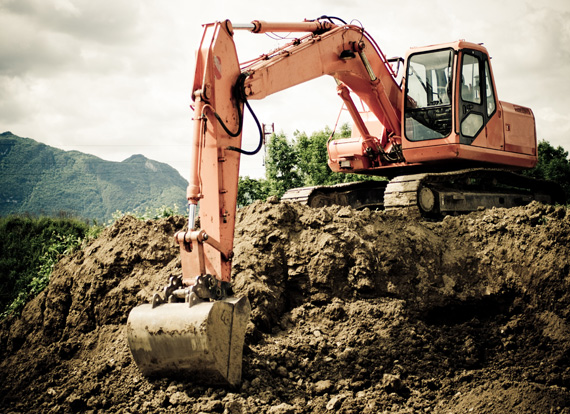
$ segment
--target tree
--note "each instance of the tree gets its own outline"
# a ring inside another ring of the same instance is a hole
[[[303,182],[299,173],[298,166],[299,156],[296,148],[287,139],[284,133],[279,134],[272,134],[267,147],[266,170],[266,178],[268,182],[269,194],[281,197],[288,189],[302,186]]]
[[[245,177],[239,177],[238,186],[238,194],[237,201],[238,207],[246,206],[250,204],[256,200],[265,200],[269,194],[269,190],[268,181],[264,179],[253,179],[247,176]]]
[[[568,159],[568,152],[564,150],[560,145],[556,149],[548,142],[542,139],[538,146],[538,164],[532,169],[524,172],[525,175],[535,178],[554,181],[561,185],[565,192],[566,198],[566,203],[570,203],[570,162]]]
[[[346,174],[336,173],[331,170],[328,165],[328,153],[327,148],[328,142],[333,132],[328,126],[324,129],[313,133],[309,138],[305,133],[295,132],[295,146],[299,159],[299,169],[301,173],[301,177],[305,186],[324,185],[331,185],[343,182],[357,181],[362,177]],[[341,132],[334,134],[333,138],[342,138],[349,137],[351,133],[350,128],[347,123],[341,126]]]

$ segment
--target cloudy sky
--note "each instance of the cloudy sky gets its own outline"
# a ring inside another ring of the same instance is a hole
[[[202,31],[201,24],[226,19],[241,23],[254,20],[295,21],[327,15],[336,16],[348,21],[357,20],[376,40],[387,56],[403,56],[407,48],[462,39],[485,44],[491,55],[499,99],[531,107],[536,115],[538,137],[570,151],[570,1],[482,0],[477,2],[460,0],[397,0],[293,0],[276,2],[264,0],[96,0],[0,0],[0,132],[7,131],[67,150],[77,150],[119,162],[135,153],[172,165],[187,179],[192,114],[189,108],[195,49],[199,46]],[[291,137],[295,130],[310,132],[334,125],[341,106],[333,80],[324,78],[251,103],[260,120]],[[240,61],[255,57],[281,45],[267,36],[238,32],[235,37]],[[263,176],[262,156],[242,161],[241,174],[256,177]],[[243,147],[255,148],[258,133],[251,122],[246,122]]]

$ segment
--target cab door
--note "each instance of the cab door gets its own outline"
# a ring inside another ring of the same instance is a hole
[[[486,127],[496,112],[497,107],[488,56],[480,51],[469,49],[463,49],[461,55],[460,75],[458,96],[459,108],[458,112],[460,143],[470,145],[479,137],[478,144],[485,147],[502,148],[504,139],[497,139],[494,132],[492,139],[488,140]],[[493,131],[497,128],[493,127]]]

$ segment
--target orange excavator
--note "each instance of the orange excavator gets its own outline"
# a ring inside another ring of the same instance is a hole
[[[534,167],[537,161],[537,145],[534,116],[530,108],[499,101],[488,52],[482,45],[462,41],[410,49],[404,59],[388,60],[372,37],[361,27],[328,16],[296,23],[272,23],[259,21],[238,25],[227,20],[205,25],[197,58],[192,94],[194,112],[190,179],[188,188],[189,218],[188,229],[174,235],[181,252],[182,276],[172,276],[162,295],[156,294],[151,303],[135,307],[128,316],[127,335],[134,360],[145,375],[178,374],[208,383],[239,384],[244,339],[250,311],[248,299],[234,297],[230,285],[240,157],[260,150],[248,151],[241,148],[244,105],[253,113],[248,101],[259,99],[324,75],[332,76],[336,81],[338,94],[352,117],[354,125],[351,138],[331,139],[328,144],[329,164],[332,171],[382,176],[391,180],[290,190],[283,198],[313,206],[343,204],[359,207],[374,206],[425,215],[439,215],[470,211],[483,207],[520,205],[536,200],[554,204],[561,196],[559,188],[548,182],[524,178],[513,171]],[[248,62],[239,63],[233,36],[236,29],[256,33],[281,32],[304,34],[286,45]],[[359,98],[366,110],[359,112],[352,96]],[[404,74],[400,83],[395,66],[403,65]],[[199,203],[199,227],[196,218]]]

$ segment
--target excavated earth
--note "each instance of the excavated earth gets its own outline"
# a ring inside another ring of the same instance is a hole
[[[386,413],[570,413],[570,215],[567,209],[534,203],[522,208],[486,210],[436,221],[391,215],[383,212],[336,207],[313,209],[298,205],[273,201],[254,204],[239,211],[234,264],[235,292],[248,297],[253,307],[244,350],[242,385],[236,388],[210,387],[191,379],[146,379],[137,369],[127,345],[125,327],[129,310],[146,301],[166,283],[170,275],[181,273],[173,232],[185,226],[183,217],[145,221],[125,216],[82,250],[58,262],[48,288],[26,306],[20,318],[4,321],[0,327],[0,411],[8,413],[50,412],[133,413]]]

